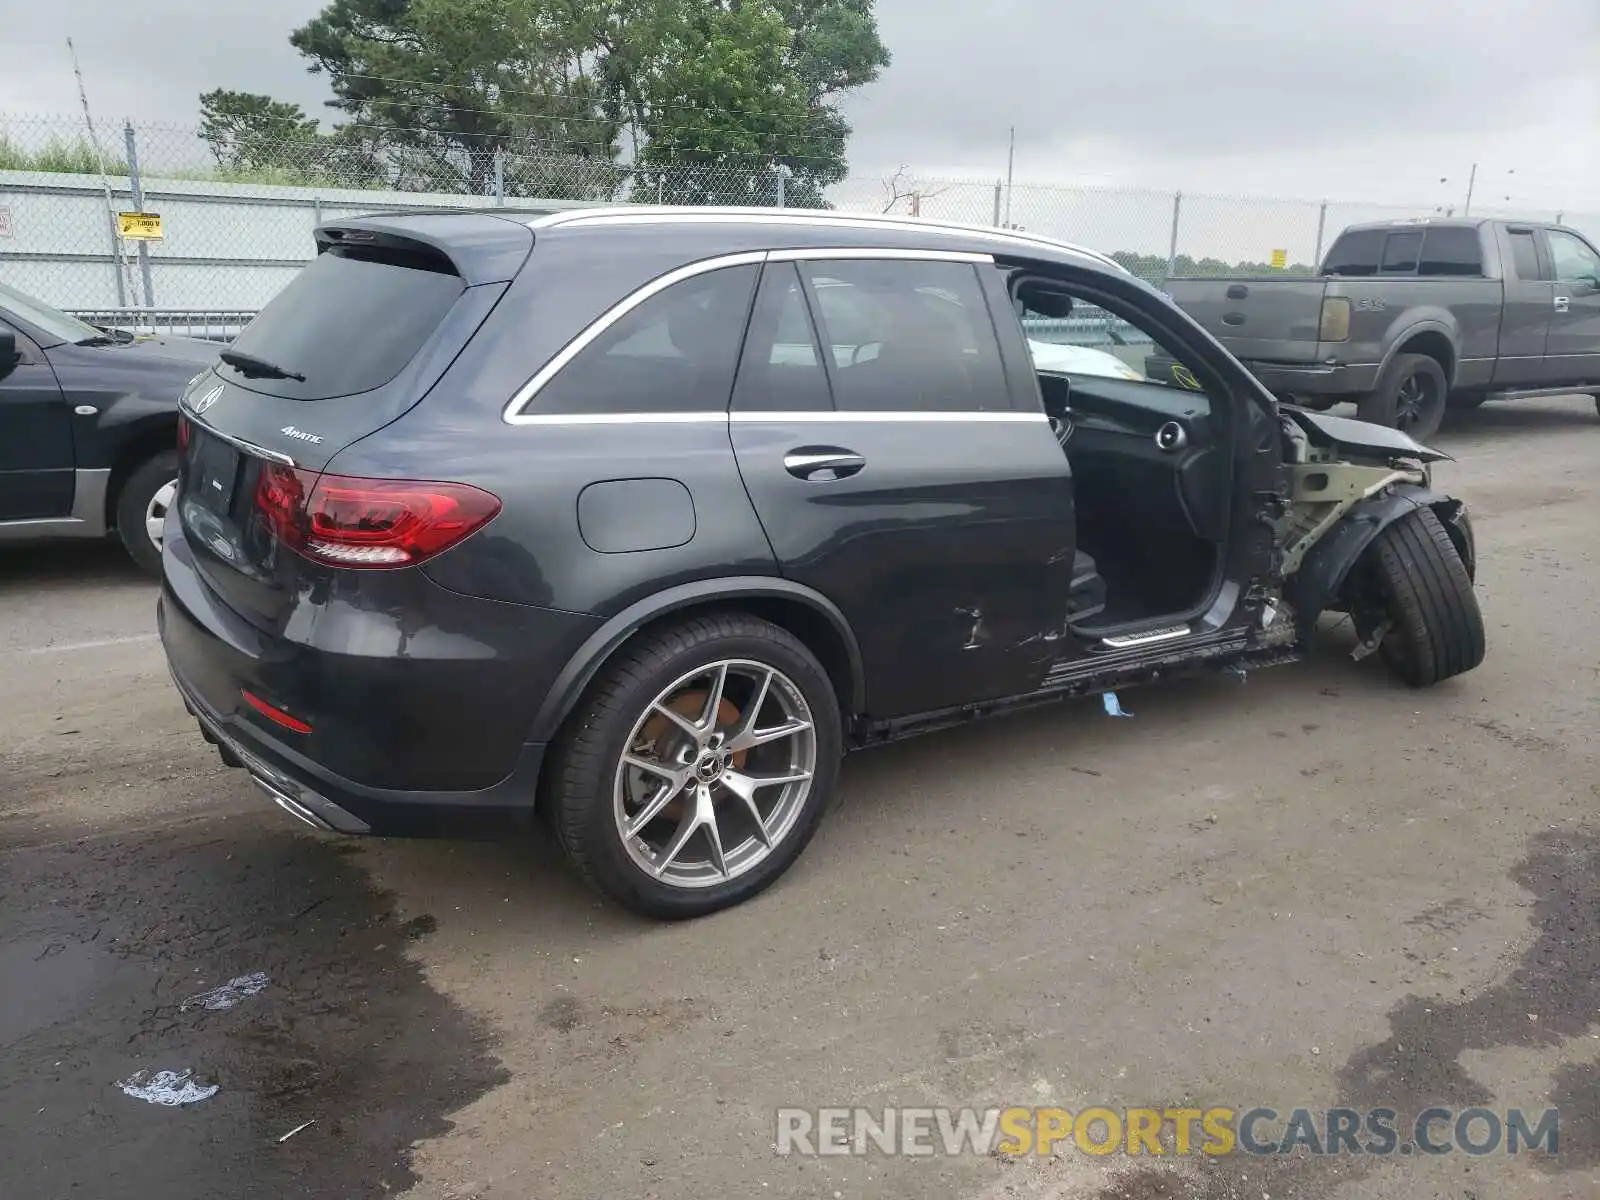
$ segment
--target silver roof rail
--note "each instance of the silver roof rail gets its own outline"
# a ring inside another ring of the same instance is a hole
[[[816,227],[879,228],[911,233],[926,232],[958,233],[1020,248],[1048,248],[1068,251],[1089,258],[1123,274],[1132,274],[1124,266],[1103,253],[1059,239],[974,224],[902,217],[888,214],[849,213],[807,209],[779,209],[770,207],[621,205],[612,207],[578,208],[540,215],[526,222],[533,229],[582,224],[687,223],[736,220],[762,224],[781,224]]]

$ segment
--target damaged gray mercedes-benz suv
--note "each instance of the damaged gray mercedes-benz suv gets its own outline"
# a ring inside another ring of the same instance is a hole
[[[1307,653],[1321,613],[1348,613],[1367,654],[1416,687],[1471,670],[1485,657],[1470,524],[1463,503],[1433,490],[1430,464],[1443,457],[1394,430],[1282,407],[1216,340],[1159,293],[1098,253],[1014,232],[838,213],[632,207],[525,216],[506,211],[355,218],[318,229],[316,258],[184,395],[179,489],[165,528],[160,625],[174,680],[206,737],[288,811],[320,828],[351,833],[452,836],[540,820],[587,878],[624,905],[660,917],[701,915],[753,896],[793,864],[818,826],[844,752],[995,713],[1184,673],[1285,663]]]

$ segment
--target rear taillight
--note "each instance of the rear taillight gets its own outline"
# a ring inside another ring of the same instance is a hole
[[[180,452],[187,449],[191,435],[191,426],[187,417],[180,415],[178,419],[177,434],[177,447]]]
[[[1320,318],[1319,340],[1326,342],[1336,342],[1348,340],[1350,331],[1351,303],[1347,297],[1324,297],[1322,304]]]
[[[278,538],[304,557],[327,565],[356,568],[394,568],[414,565],[442,553],[480,529],[499,513],[502,503],[491,494],[465,484],[359,478],[317,473],[270,463],[264,467],[254,498],[257,510]]]

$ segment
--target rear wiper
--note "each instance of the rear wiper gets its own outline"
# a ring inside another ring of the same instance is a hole
[[[304,382],[306,377],[302,374],[288,371],[277,365],[244,352],[230,349],[221,352],[219,356],[221,360],[247,377],[256,377],[288,379]]]

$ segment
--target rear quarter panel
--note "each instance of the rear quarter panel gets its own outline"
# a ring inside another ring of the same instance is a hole
[[[1335,279],[1328,281],[1328,295],[1348,297],[1352,308],[1350,338],[1344,342],[1322,344],[1322,354],[1346,365],[1382,367],[1392,355],[1403,351],[1407,340],[1423,333],[1441,334],[1450,341],[1458,368],[1457,380],[1464,383],[1491,370],[1497,350],[1504,288],[1498,279],[1393,279],[1389,280]]]

